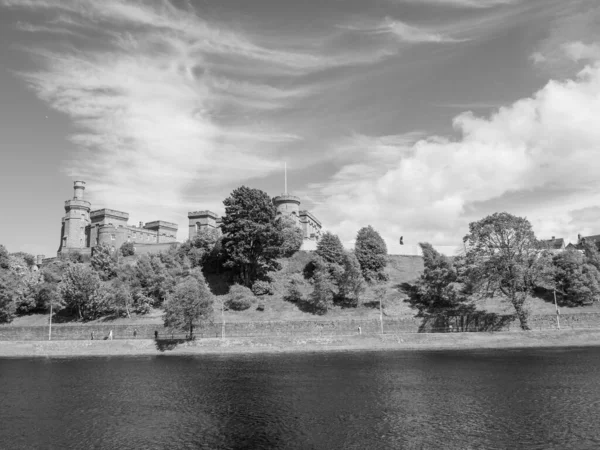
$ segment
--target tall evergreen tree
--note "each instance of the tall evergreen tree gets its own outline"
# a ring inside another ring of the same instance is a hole
[[[344,265],[345,250],[338,236],[329,232],[325,232],[321,237],[317,245],[316,253],[328,263],[332,263],[340,265]]]
[[[363,228],[358,231],[355,246],[355,253],[360,265],[364,278],[368,281],[373,281],[384,277],[383,273],[387,263],[386,254],[387,256],[387,247],[385,242],[377,231],[370,225]]]
[[[263,191],[242,186],[233,191],[229,198],[224,200],[225,210],[225,215],[222,219],[222,229],[223,235],[222,243],[227,259],[226,266],[232,268],[237,276],[245,286],[251,287],[254,280],[263,278],[268,271],[279,268],[276,258],[280,255],[280,248],[283,242],[282,235],[276,223],[277,211],[269,196]]]

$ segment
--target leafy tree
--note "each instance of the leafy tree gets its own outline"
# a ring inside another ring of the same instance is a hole
[[[410,295],[410,303],[418,309],[420,313],[433,313],[442,311],[446,312],[457,308],[467,300],[467,296],[464,295],[460,279],[459,271],[451,259],[436,251],[430,243],[419,243],[422,251],[424,263],[424,271],[412,288]]]
[[[212,319],[214,298],[205,282],[200,270],[196,270],[195,276],[189,276],[179,282],[175,287],[174,292],[170,294],[164,306],[165,311],[164,320],[164,326],[172,329],[189,330],[189,337],[193,338],[194,328],[204,322]]]
[[[280,247],[280,256],[285,257],[290,257],[301,248],[303,241],[303,233],[292,218],[281,215],[277,220],[277,225],[282,237],[282,243]]]
[[[600,252],[597,247],[594,243],[589,243],[585,242],[583,245],[583,249],[585,257],[587,263],[592,265],[600,271]]]
[[[469,233],[463,238],[467,247],[466,258],[474,290],[482,295],[491,296],[497,293],[509,301],[514,308],[522,329],[529,330],[528,313],[524,306],[525,301],[536,285],[545,281],[551,272],[551,259],[548,253],[541,250],[528,220],[504,212],[491,215],[469,225]]]
[[[188,257],[191,263],[192,267],[205,266],[208,259],[221,237],[220,229],[201,229],[196,236],[185,242],[179,247],[178,251],[180,255]]]
[[[94,248],[93,256],[91,258],[91,266],[98,274],[101,280],[106,281],[113,279],[117,276],[117,263],[109,246],[105,244],[102,244]]]
[[[42,282],[39,286],[37,293],[37,305],[39,309],[49,310],[51,305],[54,312],[57,312],[61,310],[65,307],[65,303],[62,297],[59,289],[57,284],[53,284],[48,282]]]
[[[8,323],[13,320],[16,309],[16,300],[18,296],[18,280],[16,275],[12,272],[6,269],[0,268],[0,323]]]
[[[317,245],[316,254],[323,258],[328,263],[333,263],[342,265],[344,261],[345,250],[338,236],[326,231],[322,236]]]
[[[80,319],[87,319],[94,318],[97,314],[97,304],[102,302],[103,298],[100,295],[100,279],[97,273],[86,265],[80,264],[70,264],[67,268],[62,277],[61,292],[67,306],[72,309],[77,311]]]
[[[586,256],[577,251],[565,251],[554,256],[553,262],[555,269],[554,280],[556,284],[557,292],[563,295],[566,301],[572,304],[582,304],[596,300],[600,295],[600,271],[593,265],[588,262]]]
[[[9,269],[9,254],[7,250],[4,246],[0,244],[0,270],[5,269]]]
[[[158,255],[143,255],[137,260],[134,272],[135,279],[134,283],[139,289],[141,295],[145,297],[152,298],[155,306],[161,305],[166,299],[168,294],[172,292],[176,283],[175,279],[169,272],[167,268]]]
[[[269,270],[279,269],[279,265],[276,260],[280,253],[280,248],[282,244],[282,235],[276,223],[277,212],[269,196],[263,191],[242,186],[234,191],[224,202],[226,215],[222,218],[223,246],[227,259],[225,266],[231,268],[245,286],[250,287],[254,280],[263,278]]]
[[[383,274],[387,263],[386,254],[387,256],[387,247],[384,241],[378,232],[369,225],[363,228],[358,231],[355,246],[355,253],[360,265],[365,280],[370,282],[375,280]]]
[[[329,270],[322,268],[323,269],[316,270],[312,277],[313,290],[308,298],[308,302],[317,314],[324,314],[333,307],[333,301],[337,291],[336,286]]]
[[[129,256],[133,256],[135,253],[135,247],[133,243],[134,242],[125,242],[120,246],[120,251],[123,257]]]
[[[361,295],[365,290],[365,281],[362,274],[359,262],[354,252],[345,252],[342,270],[337,282],[338,288],[338,296],[349,302],[350,306],[357,306]]]

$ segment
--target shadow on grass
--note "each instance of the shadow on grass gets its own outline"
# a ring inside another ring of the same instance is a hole
[[[532,293],[532,297],[539,299],[547,303],[554,304],[554,291],[550,289],[546,289],[541,287],[536,287]],[[593,301],[580,302],[576,302],[572,301],[567,297],[557,292],[556,295],[556,302],[559,307],[568,307],[589,306],[593,304]]]
[[[506,328],[510,323],[516,319],[515,315],[511,314],[502,315],[479,310],[472,304],[467,304],[461,301],[439,305],[428,303],[421,298],[415,286],[408,283],[402,283],[396,287],[408,296],[404,301],[418,311],[415,317],[421,319],[418,332],[422,333],[449,332],[483,332],[500,331]]]
[[[178,345],[191,341],[187,338],[175,338],[173,339],[155,339],[155,345],[157,349],[162,352],[174,350]]]
[[[204,273],[205,279],[211,291],[215,295],[224,295],[229,292],[229,288],[233,283],[232,275],[231,271],[225,271],[220,273]]]

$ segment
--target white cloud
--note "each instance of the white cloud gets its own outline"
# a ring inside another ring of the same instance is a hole
[[[531,97],[520,100],[510,106],[500,108],[488,118],[476,116],[469,112],[458,115],[453,122],[461,137],[455,140],[435,136],[409,145],[392,146],[381,153],[380,139],[374,138],[369,146],[357,140],[355,148],[368,148],[368,154],[360,162],[352,161],[344,165],[327,184],[320,186],[320,204],[315,211],[324,223],[341,225],[332,227],[348,243],[360,227],[371,224],[387,238],[392,251],[403,251],[395,242],[402,234],[407,244],[427,241],[442,245],[459,245],[470,221],[482,218],[466,214],[479,202],[485,202],[515,191],[543,190],[547,187],[576,192],[565,204],[564,196],[560,202],[546,202],[542,205],[529,205],[528,211],[518,211],[530,219],[541,236],[551,235],[568,237],[576,234],[577,225],[570,224],[569,210],[600,204],[599,182],[600,160],[597,155],[600,148],[600,65],[590,65],[573,80],[551,81]]]
[[[569,58],[575,61],[589,61],[600,60],[600,44],[585,44],[580,41],[576,41],[578,42],[573,42],[563,45],[563,49]]]

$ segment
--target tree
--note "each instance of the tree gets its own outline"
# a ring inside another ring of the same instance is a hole
[[[386,256],[387,254],[387,247],[384,241],[378,232],[369,225],[363,228],[358,231],[355,246],[355,253],[360,265],[364,277],[368,282],[378,279],[384,272],[387,262]]]
[[[214,298],[205,282],[201,273],[197,268],[194,276],[188,276],[177,284],[173,293],[169,295],[168,299],[165,303],[164,325],[170,329],[189,330],[190,340],[193,336],[194,328],[198,326],[202,323],[212,318]]]
[[[325,268],[322,268],[315,271],[312,278],[313,290],[309,296],[308,302],[317,314],[324,314],[333,307],[333,301],[336,294],[337,293],[336,286],[329,271]]]
[[[18,280],[15,274],[6,269],[0,268],[0,323],[8,323],[13,320],[16,309],[16,300],[18,296]]]
[[[165,300],[168,294],[172,292],[176,283],[175,279],[167,269],[166,265],[161,260],[160,255],[143,255],[137,260],[134,271],[134,281],[131,282],[138,287],[141,294],[145,297],[152,298],[154,306],[160,306]]]
[[[522,329],[529,330],[528,313],[524,306],[525,301],[536,285],[546,281],[552,269],[550,255],[541,249],[528,220],[504,212],[491,215],[469,225],[469,233],[463,238],[467,247],[466,258],[474,290],[482,295],[493,296],[496,292],[509,301],[514,308]]]
[[[343,264],[343,269],[337,281],[338,289],[338,296],[349,302],[351,306],[357,306],[361,295],[365,290],[365,281],[362,274],[359,262],[354,252],[345,252]]]
[[[68,307],[77,311],[80,319],[90,319],[95,317],[99,309],[96,304],[102,301],[100,289],[100,279],[97,273],[86,265],[80,264],[69,264],[62,278],[60,290],[65,302]]]
[[[131,242],[125,242],[121,245],[120,250],[123,257],[129,256],[133,256],[135,253],[135,248],[133,243]]]
[[[5,269],[9,269],[9,254],[7,250],[4,246],[0,244],[0,270]]]
[[[103,281],[111,280],[117,276],[117,264],[109,246],[105,244],[102,244],[94,248],[93,256],[91,258],[91,266],[98,274]]]
[[[600,295],[600,273],[596,267],[588,262],[586,257],[578,251],[571,251],[567,250],[558,254],[553,258],[553,262],[555,269],[554,280],[556,284],[556,291],[563,295],[566,301],[572,304],[582,304],[596,300]]]
[[[297,226],[295,221],[291,218],[286,216],[280,216],[277,221],[277,225],[282,237],[282,243],[280,247],[280,256],[285,257],[290,257],[301,248],[303,241],[303,231]]]
[[[424,263],[424,271],[412,288],[410,295],[410,303],[419,310],[419,314],[428,313],[446,312],[458,307],[466,301],[467,297],[463,294],[458,271],[451,259],[436,251],[430,243],[418,243],[422,251]]]
[[[251,287],[254,280],[264,278],[268,270],[275,270],[279,268],[276,258],[280,256],[280,248],[282,244],[282,236],[276,222],[277,212],[269,196],[263,191],[242,186],[234,191],[224,202],[226,215],[222,218],[223,246],[227,259],[225,266],[232,268],[235,274],[245,286]]]
[[[316,254],[320,256],[328,263],[334,263],[342,265],[344,261],[345,250],[338,236],[326,231],[322,236],[317,245]]]
[[[196,236],[185,242],[178,248],[179,255],[188,257],[193,267],[204,266],[206,263],[221,236],[219,229],[207,228],[209,229],[201,229]]]

